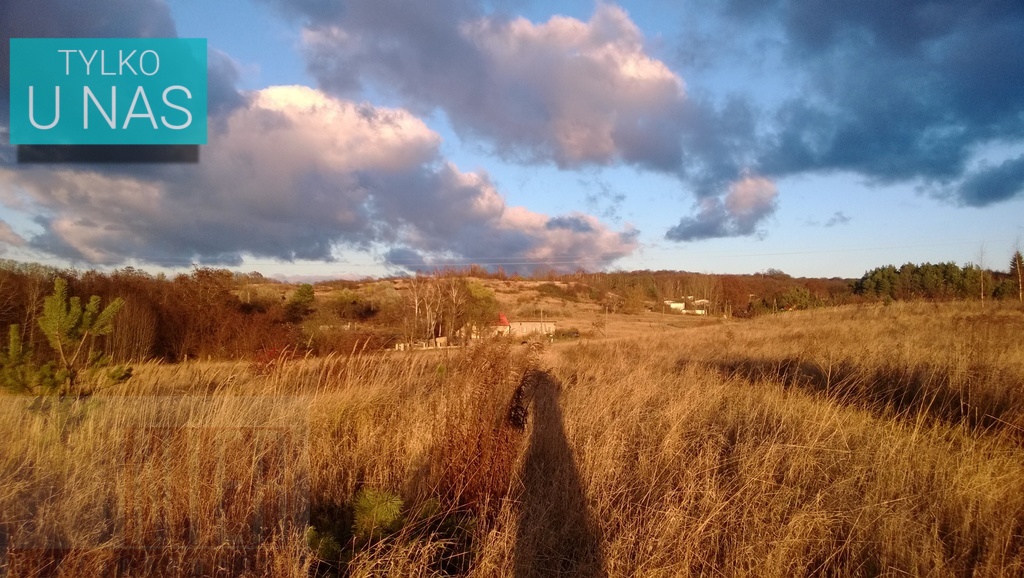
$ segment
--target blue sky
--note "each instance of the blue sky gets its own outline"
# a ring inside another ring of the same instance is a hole
[[[384,275],[404,270],[474,262],[511,268],[672,269],[714,273],[752,273],[775,267],[797,276],[857,277],[874,266],[930,261],[978,262],[1002,270],[1024,233],[1024,56],[1016,47],[1024,37],[1024,6],[1019,1],[848,3],[827,9],[794,0],[656,1],[624,3],[444,0],[410,3],[397,0],[82,0],[71,10],[60,0],[13,0],[0,9],[0,41],[13,37],[173,36],[209,39],[211,136],[195,166],[22,166],[3,137],[0,144],[0,257],[86,267],[173,270],[199,263],[294,277]],[[0,99],[8,94],[6,73],[0,77]],[[6,126],[7,100],[3,100],[0,127]]]

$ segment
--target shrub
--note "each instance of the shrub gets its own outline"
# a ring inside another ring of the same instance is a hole
[[[555,340],[578,339],[581,335],[579,329],[575,327],[571,327],[566,329],[558,329],[553,333],[553,337]]]
[[[324,532],[319,532],[315,527],[309,526],[305,533],[305,539],[307,547],[321,560],[326,561],[336,561],[340,558],[341,552],[341,548],[337,541],[331,534]]]
[[[354,505],[354,512],[353,533],[360,540],[368,541],[388,535],[400,529],[402,520],[401,512],[403,504],[402,499],[394,493],[366,486],[357,493]]]
[[[59,383],[58,392],[62,394],[76,393],[80,375],[84,370],[93,376],[98,369],[108,366],[111,360],[95,347],[96,337],[108,335],[113,331],[113,319],[124,303],[120,298],[115,299],[104,308],[100,310],[101,298],[94,294],[83,309],[79,296],[67,297],[67,281],[59,277],[54,280],[54,293],[44,299],[43,315],[38,319],[38,324],[57,356],[60,369],[56,376]],[[109,376],[116,380],[123,380],[130,376],[130,370],[116,368]]]
[[[296,291],[289,300],[286,306],[286,317],[289,321],[296,322],[300,321],[309,314],[312,310],[315,298],[313,286],[309,284],[302,284]]]

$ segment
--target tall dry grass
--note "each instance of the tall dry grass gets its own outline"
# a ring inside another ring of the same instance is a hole
[[[980,430],[1000,430],[1024,440],[1024,313],[1019,307],[970,304],[899,303],[888,306],[869,306],[781,315],[731,327],[689,342],[679,362],[695,361],[716,367],[727,376],[743,377],[752,381],[768,380],[816,392],[833,400],[912,419],[923,416]]]
[[[353,576],[383,572],[404,575],[437,570],[465,570],[501,514],[521,447],[521,428],[510,426],[509,411],[530,362],[528,352],[513,352],[507,344],[492,344],[458,356],[359,356],[278,363],[278,368],[254,374],[246,364],[194,364],[140,367],[129,385],[79,401],[3,396],[0,409],[0,543],[6,575],[302,576],[347,568]],[[394,493],[404,501],[403,515],[413,517],[428,501],[433,509],[392,540],[356,543],[352,534],[352,502],[363,487]],[[308,546],[306,530],[312,524],[341,546],[334,559],[318,559]],[[457,514],[466,527],[442,533],[440,526]]]
[[[11,396],[0,397],[0,536],[7,575],[311,576],[536,576],[839,575],[1024,576],[1024,439],[1018,433],[1024,371],[1023,316],[1018,310],[899,304],[800,313],[556,347],[541,357],[529,348],[497,342],[461,352],[373,355],[281,362],[256,368],[243,364],[191,364],[141,367],[128,385],[79,402],[41,404]],[[359,500],[384,495],[400,503],[400,519],[388,528],[363,533]]]
[[[745,575],[756,576],[839,575],[1024,576],[1024,450],[1012,427],[979,427],[969,419],[952,419],[929,404],[909,409],[876,396],[876,390],[908,386],[903,374],[934,367],[912,387],[952,391],[960,394],[986,392],[1001,399],[1021,400],[1023,347],[1018,338],[1024,321],[1019,311],[964,311],[952,305],[822,311],[684,332],[673,342],[624,341],[577,346],[556,357],[554,374],[565,384],[562,399],[569,445],[575,450],[591,513],[600,526],[602,556],[609,576]],[[778,369],[794,356],[803,363],[847,365],[847,379],[895,377],[897,382],[855,386],[839,396],[784,370],[757,372],[735,369],[744,365]],[[1019,424],[1019,405],[1005,408],[1003,419]]]

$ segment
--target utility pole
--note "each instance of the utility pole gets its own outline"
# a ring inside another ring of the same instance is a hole
[[[1019,302],[1024,302],[1024,279],[1022,276],[1022,268],[1024,268],[1024,260],[1019,250],[1015,252],[1015,267],[1017,275],[1018,287],[1018,296]]]

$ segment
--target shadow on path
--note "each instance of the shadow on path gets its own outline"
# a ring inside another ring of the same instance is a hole
[[[531,377],[533,381],[533,425],[523,472],[525,486],[514,554],[516,578],[559,576],[601,577],[605,575],[600,549],[599,535],[589,514],[587,501],[573,454],[566,437],[562,413],[558,403],[560,384],[546,372],[534,371]]]

